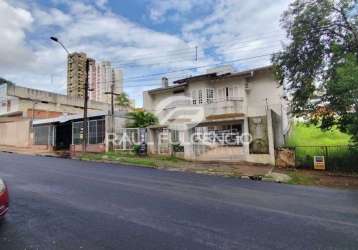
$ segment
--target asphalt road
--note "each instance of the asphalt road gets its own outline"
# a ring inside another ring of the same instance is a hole
[[[11,208],[7,218],[0,223],[0,249],[157,249],[335,249],[358,249],[358,191],[353,191],[315,188],[214,177],[183,173],[169,172],[143,168],[119,166],[62,159],[24,156],[0,153],[0,175],[9,185],[11,197]]]

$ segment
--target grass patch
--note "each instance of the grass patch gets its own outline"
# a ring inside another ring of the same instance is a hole
[[[287,142],[287,146],[291,147],[300,146],[329,146],[344,145],[348,145],[350,141],[351,137],[347,134],[340,132],[338,129],[334,128],[328,131],[323,131],[319,128],[313,125],[309,125],[302,123],[296,123],[293,128],[293,130]]]
[[[318,180],[318,178],[300,173],[301,172],[295,171],[297,172],[291,172],[287,173],[291,178],[291,180],[287,182],[288,184],[297,185],[316,185]]]
[[[164,166],[174,167],[179,164],[185,161],[174,157],[166,156],[150,156],[152,157],[144,156],[146,157],[139,156],[131,152],[109,152],[101,154],[90,153],[80,156],[80,160],[95,161],[103,161],[117,163],[128,164],[142,166],[157,168],[166,165]]]

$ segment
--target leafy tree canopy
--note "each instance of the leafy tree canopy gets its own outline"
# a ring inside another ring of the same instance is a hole
[[[130,102],[129,98],[127,94],[123,92],[122,94],[116,97],[116,104],[123,107],[128,107],[130,106]]]
[[[342,131],[350,133],[355,141],[358,142],[358,117],[357,113],[358,105],[358,5],[357,0],[295,0],[284,13],[281,20],[282,27],[286,30],[289,41],[282,52],[275,54],[272,59],[277,79],[285,86],[292,95],[291,110],[294,115],[306,117],[312,122],[320,125],[322,129],[329,129],[333,126],[338,126]]]
[[[154,125],[158,123],[158,121],[157,117],[153,114],[152,113],[140,110],[136,110],[138,111],[135,111],[128,113],[128,118],[131,120],[127,127],[132,128],[144,128],[149,126]]]

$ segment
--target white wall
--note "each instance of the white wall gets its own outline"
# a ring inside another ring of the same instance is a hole
[[[188,84],[184,93],[174,95],[173,90],[169,89],[164,92],[150,94],[146,91],[143,96],[144,109],[151,112],[157,111],[157,105],[166,98],[179,95],[191,97],[193,90],[202,90],[203,96],[203,105],[206,105],[206,88],[214,88],[214,98],[218,98],[218,89],[221,89],[225,87],[236,87],[235,92],[235,97],[243,98],[244,102],[243,105],[244,113],[249,117],[266,115],[267,109],[273,109],[277,114],[282,115],[284,108],[282,105],[283,87],[278,85],[278,84],[274,79],[272,72],[267,70],[265,71],[255,72],[248,84],[249,88],[248,92],[245,88],[246,80],[244,77],[233,77],[220,80],[211,81],[207,80],[196,81]]]
[[[255,116],[266,115],[266,107],[268,106],[269,109],[273,109],[276,113],[281,114],[281,108],[283,92],[283,87],[278,85],[274,78],[273,74],[269,71],[264,71],[266,72],[255,73],[255,75],[251,82],[249,82],[249,91],[247,91],[247,110],[246,112],[250,117]],[[267,106],[266,103],[266,98],[267,100]]]

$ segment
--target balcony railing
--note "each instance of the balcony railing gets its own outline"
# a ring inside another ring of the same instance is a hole
[[[229,114],[240,114],[244,113],[244,99],[242,98],[227,98],[223,99],[217,99],[212,102],[213,103],[207,104],[203,106],[205,110],[205,115],[206,117],[213,116]]]
[[[225,115],[233,114],[236,115],[244,113],[244,98],[233,98],[213,99],[208,102],[210,103],[200,104],[194,104],[189,100],[183,100],[177,101],[164,109],[157,113],[159,120],[161,120],[164,118],[170,120],[183,119],[185,117],[189,118],[195,116],[195,112],[199,112],[200,110],[204,113],[205,119],[217,116],[221,116],[225,117]],[[167,118],[170,117],[170,119]]]

